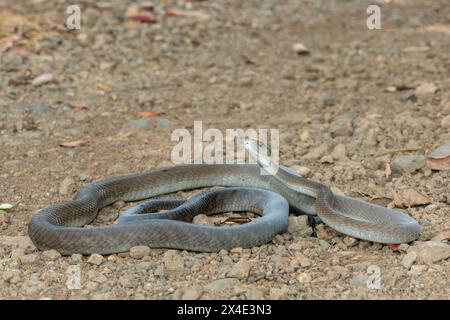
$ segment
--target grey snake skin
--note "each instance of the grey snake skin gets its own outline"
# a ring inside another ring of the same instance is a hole
[[[90,183],[80,190],[73,200],[43,209],[33,216],[28,226],[29,236],[36,246],[41,250],[54,249],[65,255],[74,253],[89,254],[95,253],[108,254],[127,251],[135,245],[147,245],[151,247],[183,249],[192,251],[211,252],[238,247],[252,247],[268,242],[275,235],[287,229],[289,210],[318,216],[325,223],[338,231],[360,239],[383,243],[399,243],[413,241],[420,235],[419,224],[406,214],[345,196],[334,195],[328,187],[304,178],[284,167],[280,168],[275,176],[261,174],[259,165],[245,164],[217,165],[193,164],[176,166],[143,173],[108,178]],[[115,224],[98,227],[82,227],[95,220],[98,210],[118,200],[135,201],[175,192],[213,186],[231,187],[213,190],[196,196],[189,201],[150,202],[121,216]],[[216,227],[189,223],[197,213],[212,214],[230,211],[251,211],[263,216],[248,223],[229,227]],[[144,213],[159,209],[170,209],[159,213]]]

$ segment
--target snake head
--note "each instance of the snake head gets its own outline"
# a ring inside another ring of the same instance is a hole
[[[244,140],[244,145],[245,149],[249,152],[250,156],[256,160],[258,164],[265,172],[265,174],[275,175],[278,170],[278,166],[272,159],[272,151],[270,145],[266,143],[248,136],[246,136]]]

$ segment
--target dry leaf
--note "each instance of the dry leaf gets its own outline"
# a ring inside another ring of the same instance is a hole
[[[209,217],[210,221],[214,224],[212,225],[218,226],[222,225],[226,218],[222,217],[215,216],[211,216]]]
[[[42,85],[46,83],[48,83],[54,80],[54,75],[49,73],[47,73],[38,76],[32,80],[31,84],[34,86],[38,86]]]
[[[210,17],[206,14],[202,12],[198,11],[176,10],[178,9],[168,9],[167,11],[166,9],[165,15],[171,17],[192,17],[206,19]]]
[[[390,250],[393,251],[400,251],[399,246],[401,245],[399,244],[389,244],[387,245]]]
[[[409,207],[418,206],[429,204],[431,203],[431,199],[430,198],[414,189],[409,189],[398,193],[393,190],[390,191],[393,193],[393,200],[396,207],[403,208]]]
[[[370,203],[385,207],[387,207],[392,201],[392,199],[385,197],[376,197],[369,200]]]
[[[434,236],[433,236],[431,240],[434,241],[438,241],[438,242],[446,240],[450,240],[450,229],[445,229],[439,232]]]
[[[156,111],[143,111],[139,113],[139,116],[143,118],[151,118],[159,116],[165,113],[157,111]]]
[[[147,58],[147,60],[152,61],[159,61],[164,57],[161,55],[153,55],[155,56],[151,56]]]
[[[437,170],[446,170],[450,169],[450,142],[440,146],[434,150],[432,152],[427,160],[427,163],[432,169]]]
[[[128,18],[128,19],[141,22],[148,23],[155,23],[157,20],[155,16],[152,13],[148,12],[139,12],[139,13],[127,16]]]
[[[428,166],[429,166],[434,170],[449,170],[450,168],[450,156],[448,156],[448,157],[440,159],[428,159],[427,162]]]
[[[247,223],[253,221],[248,217],[243,216],[239,217],[230,217],[226,219],[226,220],[221,223],[223,224],[242,224]]]
[[[76,103],[71,105],[72,108],[80,110],[85,109],[89,109],[88,105],[85,103]]]
[[[84,146],[88,144],[88,141],[84,140],[77,140],[73,141],[60,144],[60,146],[68,148],[72,148]]]

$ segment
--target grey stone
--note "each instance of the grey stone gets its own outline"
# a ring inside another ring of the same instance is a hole
[[[313,280],[312,279],[309,273],[303,272],[304,273],[300,273],[297,277],[297,280],[298,282],[304,284],[309,283]]]
[[[348,160],[347,155],[347,150],[345,145],[341,143],[336,145],[331,154],[332,158],[336,160]]]
[[[42,253],[43,260],[48,261],[54,261],[60,258],[61,256],[61,254],[57,251],[53,249],[49,250],[47,250],[43,252]]]
[[[245,294],[248,300],[262,300],[265,298],[264,295],[264,288],[259,287],[255,287],[247,290]]]
[[[358,240],[352,237],[346,236],[343,240],[344,244],[348,247],[352,247],[356,245],[357,245],[358,241]]]
[[[66,177],[62,182],[59,189],[59,193],[62,195],[67,195],[71,192],[71,188],[72,186],[75,182],[72,178],[68,177]]]
[[[18,270],[5,270],[2,275],[2,279],[6,282],[10,282],[14,277],[20,277],[20,271]]]
[[[205,289],[209,291],[218,292],[232,290],[241,283],[240,282],[239,280],[235,278],[222,278],[224,279],[219,279],[211,282],[205,286]]]
[[[243,259],[242,259],[237,262],[237,263],[233,265],[231,269],[228,273],[227,275],[232,278],[245,279],[249,276],[249,272],[251,266],[249,262]]]
[[[23,164],[23,160],[17,159],[13,160],[4,161],[2,164],[2,167],[5,169],[13,169],[17,168]]]
[[[166,128],[170,126],[170,120],[164,117],[157,117],[153,119],[156,124],[156,127],[159,128]]]
[[[337,117],[335,120],[331,122],[330,127],[330,133],[332,138],[334,138],[340,136],[352,136],[354,131],[354,126],[352,118],[348,115],[344,115]]]
[[[400,101],[404,102],[409,101],[416,102],[418,98],[417,99],[417,95],[412,91],[404,94],[400,97]]]
[[[137,281],[134,276],[130,275],[124,275],[119,278],[119,282],[123,287],[128,288],[135,288],[137,285]]]
[[[294,216],[290,215],[288,219],[289,222],[287,231],[293,235],[303,236],[307,236],[311,234],[311,229],[309,225],[308,224],[308,217],[305,215],[298,216]]]
[[[164,265],[166,269],[169,273],[180,274],[185,270],[184,264],[184,260],[179,251],[175,250],[169,250],[163,255],[163,259]]]
[[[146,271],[150,269],[151,265],[151,263],[147,261],[143,261],[138,264],[138,268],[143,271]]]
[[[425,156],[419,155],[404,155],[397,157],[392,161],[391,166],[393,172],[400,173],[411,173],[425,166],[426,162],[426,160]]]
[[[82,260],[82,255],[80,254],[72,254],[70,259],[71,263],[80,263]]]
[[[193,287],[186,290],[184,290],[181,296],[181,299],[184,300],[196,300],[200,298],[203,292],[203,290],[197,287]]]
[[[141,259],[144,257],[149,255],[151,250],[150,249],[148,246],[141,245],[139,246],[135,246],[130,249],[130,256],[135,259]]]
[[[97,275],[93,280],[95,282],[101,284],[105,283],[109,280],[108,279],[105,275],[101,274]]]
[[[286,289],[282,288],[271,288],[269,294],[269,299],[272,300],[281,300],[286,299],[288,293]]]
[[[409,276],[410,275],[419,275],[428,269],[428,266],[426,265],[412,265],[410,270],[407,272]]]
[[[296,253],[295,255],[295,259],[303,268],[312,266],[311,265],[311,261],[307,257],[300,253]]]
[[[320,239],[319,242],[320,247],[326,250],[327,249],[330,247],[330,244],[326,241],[322,239]]]
[[[128,121],[128,127],[129,127],[136,130],[140,130],[144,129],[151,128],[151,127],[160,129],[169,127],[171,123],[170,120],[164,117],[154,117],[156,118],[146,119],[147,118],[141,119],[136,119]]]
[[[28,254],[20,257],[19,259],[22,264],[32,264],[36,263],[39,259],[38,255],[36,254]]]
[[[244,77],[243,77],[239,79],[239,84],[240,86],[249,87],[253,85],[254,83],[253,78],[248,76]]]
[[[192,223],[202,225],[214,225],[212,221],[207,215],[203,214],[197,214],[193,219]]]
[[[103,259],[104,259],[102,255],[93,253],[95,254],[90,255],[87,261],[88,263],[99,266],[101,263],[102,265]]]
[[[308,81],[304,83],[303,87],[306,89],[314,89],[318,88],[318,83],[313,81]]]
[[[25,108],[26,109],[36,114],[49,113],[55,113],[55,109],[54,109],[47,105],[43,104],[29,104],[31,105],[26,105]]]
[[[16,248],[11,251],[11,259],[15,260],[19,259],[25,255],[25,249],[23,248]]]
[[[402,259],[401,263],[405,268],[409,270],[415,261],[416,261],[417,257],[417,253],[414,251],[410,251],[412,252],[407,253]]]
[[[379,159],[371,157],[369,157],[362,160],[362,164],[364,167],[364,168],[372,170],[378,170],[381,166],[383,162]]]
[[[165,269],[163,265],[161,265],[155,269],[154,274],[156,276],[161,277],[165,277],[166,273],[165,274]]]
[[[43,46],[49,49],[55,49],[62,44],[62,40],[58,37],[54,36],[46,36],[42,38],[41,42]]]
[[[417,261],[420,265],[420,263],[432,263],[449,258],[450,256],[450,245],[446,244],[442,242],[432,241],[427,241],[427,242],[420,244],[412,246],[409,248],[408,252],[416,252],[417,256]]]
[[[309,54],[309,50],[303,43],[297,42],[299,43],[294,43],[292,47],[293,52],[299,55],[305,55]]]
[[[449,142],[442,145],[441,145],[432,151],[430,155],[431,158],[442,158],[447,157],[450,153],[450,142]]]
[[[302,156],[302,159],[309,160],[315,160],[321,158],[325,155],[328,154],[328,145],[324,143],[310,150],[306,155]]]
[[[358,274],[351,278],[350,280],[350,284],[353,286],[362,286],[366,285],[366,281],[367,281],[366,277],[367,276],[362,273],[358,273]]]
[[[323,108],[326,107],[330,107],[335,105],[339,102],[337,98],[335,96],[328,93],[321,93],[316,96],[316,103],[319,107]]]
[[[134,129],[140,130],[141,129],[145,129],[151,126],[151,121],[148,119],[135,119],[133,120],[128,121],[128,126]]]

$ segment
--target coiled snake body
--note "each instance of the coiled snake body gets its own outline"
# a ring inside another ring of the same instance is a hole
[[[419,224],[406,214],[345,196],[333,195],[329,188],[295,174],[285,167],[280,167],[276,175],[261,175],[261,166],[252,164],[212,165],[181,165],[149,172],[109,178],[88,184],[70,201],[43,209],[33,216],[28,227],[29,236],[40,250],[55,249],[64,254],[80,253],[85,254],[97,253],[104,254],[128,251],[133,246],[140,245],[211,252],[238,247],[251,247],[267,242],[274,236],[287,228],[289,210],[318,216],[325,223],[338,231],[360,239],[383,243],[398,243],[414,241],[420,234]],[[118,223],[99,227],[82,227],[95,219],[98,210],[118,200],[135,201],[178,191],[213,186],[231,187],[200,194],[188,201],[150,202],[141,206],[138,214],[126,214],[120,217]],[[230,211],[251,211],[263,216],[245,224],[228,227],[217,227],[188,223],[197,213],[211,214]],[[170,209],[160,213],[143,214],[145,210]]]

